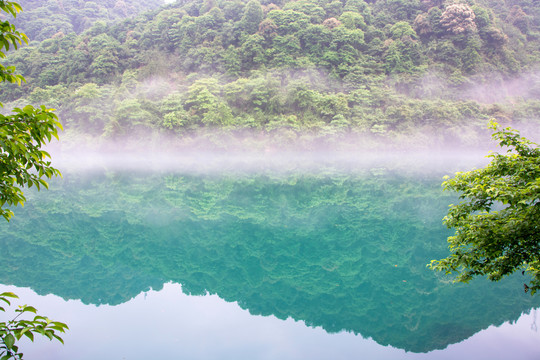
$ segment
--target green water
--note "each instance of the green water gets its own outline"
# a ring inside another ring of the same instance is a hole
[[[252,314],[302,320],[309,326],[319,326],[329,333],[345,331],[373,338],[377,343],[415,352],[428,352],[460,341],[491,325],[516,320],[522,313],[540,305],[540,298],[524,294],[521,274],[497,283],[477,279],[468,285],[453,285],[450,278],[425,268],[428,261],[447,255],[446,237],[451,233],[440,222],[455,196],[441,191],[441,173],[407,173],[377,168],[337,173],[327,171],[278,174],[266,173],[224,173],[210,175],[164,172],[120,172],[116,171],[66,172],[63,180],[52,181],[50,191],[28,194],[28,203],[9,224],[0,223],[0,259],[3,266],[0,283],[32,288],[39,294],[53,293],[66,299],[80,299],[87,304],[120,304],[151,288],[160,290],[166,282],[180,283],[185,294],[214,294],[229,302],[236,302]]]

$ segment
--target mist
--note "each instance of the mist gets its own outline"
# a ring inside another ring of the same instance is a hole
[[[197,138],[181,139],[161,135],[144,141],[126,138],[122,139],[100,139],[94,142],[87,138],[77,141],[72,138],[67,142],[60,141],[49,145],[46,150],[51,154],[53,166],[57,167],[62,171],[91,171],[95,170],[148,172],[153,171],[162,172],[167,171],[197,174],[254,173],[290,174],[291,173],[328,172],[348,173],[362,171],[398,171],[402,173],[437,172],[451,174],[456,171],[464,171],[487,164],[489,151],[496,150],[496,144],[486,139],[482,144],[478,143],[474,146],[439,145],[435,146],[413,146],[407,142],[392,141],[359,135],[353,135],[332,140],[320,139],[284,144],[280,144],[267,134],[248,133],[227,138],[220,137],[218,146],[213,141],[212,134],[201,135]]]
[[[59,142],[52,143],[47,148],[51,153],[54,165],[65,171],[105,169],[113,171],[174,171],[191,173],[216,174],[227,172],[271,172],[278,173],[325,171],[329,169],[347,172],[371,169],[391,169],[406,172],[445,172],[466,171],[485,164],[490,160],[486,158],[490,151],[505,152],[491,138],[491,131],[487,129],[488,119],[481,122],[464,119],[450,128],[437,129],[429,126],[419,126],[413,129],[376,134],[366,130],[354,129],[330,135],[303,129],[293,131],[284,127],[271,130],[207,128],[179,133],[166,133],[145,126],[128,134],[107,136],[85,135],[81,128],[72,128],[71,123],[78,123],[80,119],[63,119],[67,124]],[[538,99],[540,95],[538,85],[540,74],[535,72],[507,80],[493,74],[491,81],[465,84],[460,98],[484,104],[501,103],[512,103],[513,99]],[[125,91],[118,96],[124,99],[147,99],[157,101],[173,94],[183,95],[193,82],[180,72],[167,76],[149,76],[138,83],[136,88]],[[307,70],[282,70],[288,75],[288,84],[306,81],[318,89],[338,89],[346,93],[348,84],[329,77],[324,70],[311,69]],[[444,94],[454,91],[442,78],[432,74],[423,77],[418,83],[426,97],[445,98]],[[524,136],[537,143],[540,138],[540,130],[536,118],[528,122],[512,123],[504,120],[501,125],[515,127]],[[113,107],[112,103],[103,103],[103,107]],[[401,89],[414,98],[415,93]]]

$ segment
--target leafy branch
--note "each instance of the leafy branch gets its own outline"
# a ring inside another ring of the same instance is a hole
[[[51,178],[55,176],[61,176],[60,171],[51,166],[49,153],[41,149],[42,145],[54,138],[58,139],[58,129],[62,128],[54,111],[45,107],[35,108],[31,106],[27,106],[22,109],[16,108],[13,115],[6,116],[0,115],[0,215],[8,220],[14,215],[10,209],[1,209],[5,205],[12,206],[23,205],[26,199],[21,188],[24,186],[41,188],[41,186],[48,188],[48,184],[43,178]]]
[[[500,128],[495,122],[491,122],[489,127],[494,131],[492,138],[498,141],[500,148],[507,148],[506,154],[494,153],[490,154],[491,162],[484,168],[456,174],[454,178],[446,180],[443,184],[443,189],[458,192],[462,201],[456,205],[451,205],[447,215],[443,220],[446,226],[456,230],[455,235],[448,238],[451,255],[443,260],[432,260],[429,266],[433,269],[457,274],[456,281],[467,282],[476,276],[486,275],[490,280],[496,281],[516,271],[529,274],[532,278],[529,284],[524,284],[525,291],[531,290],[532,295],[540,289],[540,208],[540,150],[536,144],[520,136],[518,131],[510,128]]]
[[[66,324],[56,321],[52,321],[46,317],[37,315],[37,311],[33,306],[23,305],[14,310],[18,314],[12,319],[6,322],[0,322],[0,360],[17,359],[22,359],[23,353],[19,352],[19,347],[15,344],[24,336],[33,342],[36,334],[44,336],[51,340],[55,339],[59,341],[63,344],[63,340],[58,333],[64,333],[69,328]],[[10,299],[17,299],[18,296],[10,292],[5,292],[0,295],[0,311],[5,312],[4,304],[11,305]],[[29,313],[36,314],[31,320],[21,319],[21,316]]]

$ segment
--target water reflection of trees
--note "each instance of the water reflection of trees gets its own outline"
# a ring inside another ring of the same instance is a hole
[[[0,252],[5,269],[0,276],[0,282],[31,287],[40,293],[54,293],[65,298],[75,298],[87,303],[121,304],[150,287],[158,289],[167,281],[182,283],[184,292],[195,295],[211,293],[238,304],[252,313],[301,320],[310,326],[321,326],[328,332],[351,331],[373,339],[382,344],[419,352],[441,348],[464,339],[489,325],[515,319],[523,312],[539,304],[534,298],[516,292],[515,279],[496,284],[478,281],[467,286],[456,286],[424,267],[430,259],[445,255],[447,230],[440,223],[451,198],[440,192],[439,177],[412,177],[367,173],[363,174],[334,176],[303,175],[276,177],[266,175],[205,177],[184,175],[150,176],[116,173],[82,177],[68,174],[63,182],[31,201],[22,214],[1,229]]]

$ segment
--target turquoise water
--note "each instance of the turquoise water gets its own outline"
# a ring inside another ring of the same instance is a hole
[[[522,351],[522,359],[540,357],[540,336],[529,328],[513,343],[519,321],[506,335],[499,335],[513,322],[540,305],[540,298],[524,294],[521,274],[495,284],[479,278],[468,285],[453,284],[450,278],[426,268],[427,262],[447,255],[446,237],[452,233],[440,223],[449,204],[457,200],[454,194],[443,193],[440,186],[443,170],[429,171],[381,165],[342,169],[328,167],[298,171],[223,171],[208,173],[156,170],[152,171],[116,170],[104,167],[91,170],[64,171],[64,179],[52,181],[50,191],[28,194],[28,203],[9,224],[1,223],[0,256],[3,266],[0,283],[17,287],[36,308],[72,325],[64,348],[38,343],[39,359],[50,350],[54,359],[83,358],[142,358],[160,353],[160,358],[350,358],[362,352],[374,358],[455,358],[455,345],[480,332],[503,339],[467,346],[492,359],[504,353],[491,351],[504,342],[506,354]],[[146,333],[148,344],[136,339]]]

